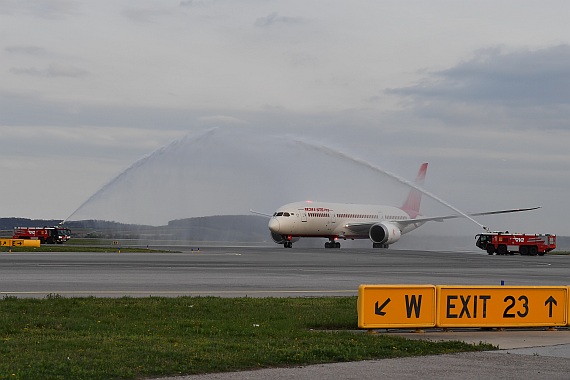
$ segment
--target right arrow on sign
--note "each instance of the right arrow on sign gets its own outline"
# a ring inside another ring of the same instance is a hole
[[[383,311],[384,307],[392,300],[389,298],[379,307],[379,306],[378,300],[375,304],[375,314],[378,315],[383,316],[387,313]]]
[[[545,302],[545,306],[548,305],[549,307],[549,317],[552,317],[553,310],[553,306],[551,305],[557,305],[557,303],[556,299],[552,296],[550,296]]]

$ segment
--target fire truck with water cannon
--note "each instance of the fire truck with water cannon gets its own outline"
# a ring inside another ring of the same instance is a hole
[[[498,255],[513,255],[516,251],[521,255],[542,256],[546,253],[556,249],[556,235],[552,234],[532,234],[501,232],[493,232],[487,231],[487,232],[476,235],[476,246],[481,249],[486,250],[489,255],[497,254]]]
[[[40,243],[55,244],[61,244],[67,241],[71,238],[71,230],[60,226],[54,227],[49,227],[44,227],[16,227],[15,226],[12,239],[21,239],[40,240]]]

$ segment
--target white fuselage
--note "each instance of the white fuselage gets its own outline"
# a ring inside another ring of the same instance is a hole
[[[354,228],[350,229],[347,227],[356,225],[360,223],[365,224],[385,222],[390,222],[399,228],[402,234],[412,231],[424,223],[398,225],[398,221],[411,219],[409,215],[401,209],[393,206],[338,203],[318,202],[297,202],[282,206],[274,213],[269,222],[268,226],[271,232],[277,234],[288,237],[325,237],[331,239],[369,239],[368,229],[358,231]]]

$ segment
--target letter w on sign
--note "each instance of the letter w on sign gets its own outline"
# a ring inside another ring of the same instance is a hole
[[[406,302],[406,306],[407,318],[411,318],[412,312],[414,312],[416,318],[420,318],[421,303],[422,299],[422,295],[418,295],[418,297],[416,300],[416,295],[411,295],[411,298],[409,295],[405,295]]]

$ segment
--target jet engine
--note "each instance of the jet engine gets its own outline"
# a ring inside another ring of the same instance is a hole
[[[373,225],[369,231],[369,236],[373,243],[378,244],[383,244],[388,245],[396,242],[400,239],[401,235],[401,230],[395,224],[386,222],[382,222]]]
[[[292,237],[291,240],[287,240],[283,235],[277,233],[271,232],[271,237],[274,242],[278,244],[283,244],[288,241],[291,241],[291,243],[297,242],[300,238],[301,237]]]

